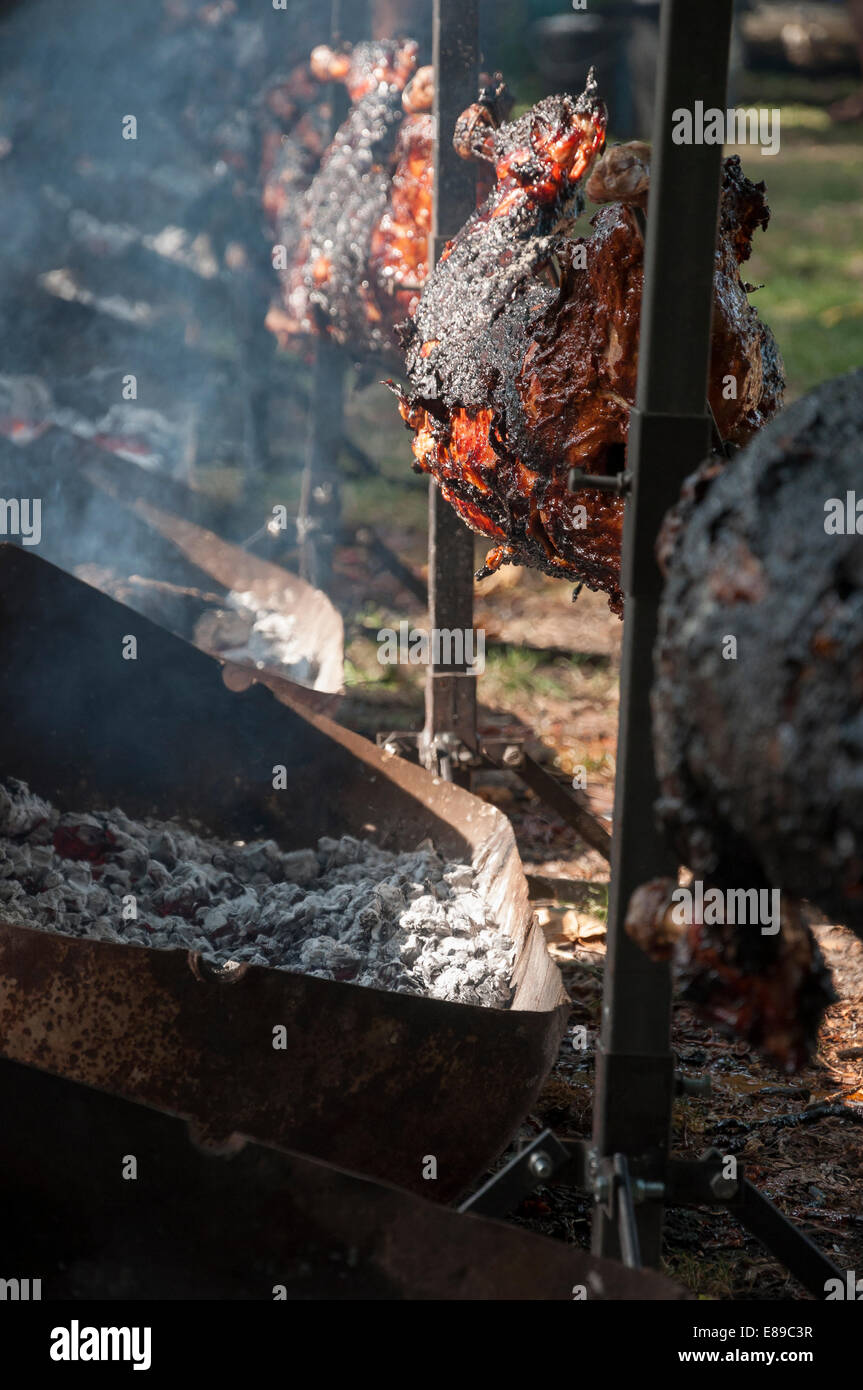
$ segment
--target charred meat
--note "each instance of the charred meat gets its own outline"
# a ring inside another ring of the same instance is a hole
[[[396,357],[398,349],[396,329],[416,307],[427,276],[433,189],[433,70],[427,66],[413,72],[417,45],[407,39],[397,43],[369,43],[343,54],[321,47],[312,54],[312,72],[321,80],[343,80],[355,105],[333,141],[303,200],[296,199],[304,174],[301,154],[288,143],[270,185],[270,201],[287,209],[283,215],[301,223],[299,238],[290,239],[293,223],[280,240],[288,247],[299,242],[292,266],[284,277],[284,306],[271,312],[269,324],[284,342],[297,334],[323,335],[356,352]],[[506,86],[497,77],[486,80],[475,107],[491,129],[510,108]]]
[[[584,95],[543,101],[519,121],[494,133],[473,127],[469,152],[495,152],[498,184],[486,204],[458,235],[431,279],[404,334],[409,391],[400,394],[401,414],[413,432],[416,467],[431,474],[465,522],[495,542],[480,576],[512,561],[607,592],[613,612],[623,611],[618,572],[624,501],[612,493],[568,490],[568,473],[573,466],[595,474],[618,474],[625,466],[629,414],[635,395],[644,249],[641,211],[649,197],[649,150],[643,145],[617,147],[597,163],[586,186],[596,199],[613,200],[594,216],[592,235],[573,239],[564,235],[581,203],[581,186],[604,139],[605,114],[591,77]],[[738,268],[750,253],[753,233],[769,219],[763,186],[745,179],[736,156],[724,164],[715,299],[710,399],[723,438],[742,445],[782,404],[783,370],[772,336],[750,305]]]
[[[360,345],[374,352],[386,352],[391,346],[387,316],[370,275],[369,263],[373,234],[387,210],[396,155],[396,144],[404,116],[402,95],[416,67],[417,45],[412,39],[358,44],[351,52],[337,53],[323,46],[312,53],[312,69],[317,79],[344,81],[353,105],[323,159],[322,165],[306,194],[302,211],[302,238],[295,264],[286,276],[284,331],[325,334],[343,344]],[[404,305],[392,300],[397,318],[404,314]]]
[[[268,224],[278,243],[285,246],[290,257],[297,255],[302,228],[301,223],[302,201],[319,167],[327,145],[329,110],[320,86],[306,63],[296,66],[286,77],[276,79],[267,89],[260,100],[262,205]]]
[[[805,1058],[830,995],[824,967],[799,905],[807,899],[863,938],[863,557],[855,505],[861,469],[863,371],[857,371],[818,388],[786,410],[724,468],[708,465],[690,479],[678,504],[666,520],[660,543],[660,561],[667,574],[660,612],[653,697],[654,745],[660,787],[657,813],[681,859],[701,882],[717,887],[725,899],[774,893],[782,910],[779,929],[766,931],[750,910],[710,920],[705,913],[669,937],[667,908],[653,884],[638,891],[630,905],[628,928],[646,950],[671,952],[686,984],[687,996],[704,1012],[792,1066]]]
[[[661,558],[667,572],[661,609],[654,694],[654,743],[661,790],[658,812],[681,858],[698,874],[772,883],[794,900],[809,899],[863,937],[863,547],[850,501],[860,488],[863,417],[863,370],[826,383],[788,408],[722,471],[695,475],[666,526]]]

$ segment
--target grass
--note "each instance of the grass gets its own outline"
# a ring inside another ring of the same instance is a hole
[[[701,1300],[729,1300],[733,1297],[738,1284],[736,1263],[731,1259],[713,1256],[711,1251],[711,1258],[706,1260],[703,1254],[693,1255],[680,1253],[662,1261],[662,1273],[687,1289]]]
[[[756,234],[755,251],[744,272],[749,280],[762,285],[752,300],[776,337],[785,360],[789,397],[794,398],[824,380],[863,364],[863,131],[863,126],[855,127],[858,141],[851,143],[843,130],[843,140],[814,140],[808,127],[804,137],[798,124],[787,134],[783,123],[782,148],[773,159],[749,149],[738,150],[749,177],[765,179],[773,218],[766,232]]]
[[[489,698],[505,696],[511,698],[544,695],[556,698],[566,698],[572,691],[573,661],[556,658],[551,663],[543,652],[529,648],[508,647],[488,649],[483,684]]]

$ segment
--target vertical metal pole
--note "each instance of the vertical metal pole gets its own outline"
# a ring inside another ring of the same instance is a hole
[[[314,343],[304,460],[297,524],[299,551],[299,575],[308,583],[325,591],[330,587],[333,555],[341,512],[340,479],[337,464],[343,436],[343,412],[347,359],[335,343],[322,339]]]
[[[433,61],[435,74],[434,145],[434,195],[431,258],[436,261],[446,241],[455,236],[476,207],[476,177],[471,165],[458,158],[451,144],[457,116],[477,98],[479,58],[478,45],[479,0],[433,0]],[[429,491],[429,600],[431,629],[470,630],[473,624],[473,534],[455,514],[432,481]],[[442,735],[451,735],[473,749],[476,743],[476,677],[450,665],[442,667],[429,665],[426,687],[426,719],[420,750],[427,767],[439,767]]]
[[[657,788],[652,752],[649,702],[661,580],[653,552],[657,531],[685,476],[710,452],[710,423],[706,408],[714,267],[722,146],[673,143],[674,111],[725,107],[733,0],[695,5],[689,0],[663,0],[640,338],[637,406],[631,413],[628,458],[634,486],[626,505],[623,541],[623,587],[626,595],[621,674],[618,755],[606,963],[594,1117],[594,1146],[599,1157],[625,1152],[634,1175],[662,1181],[669,1143],[675,1077],[670,1046],[671,992],[669,968],[653,963],[625,934],[624,921],[631,892],[643,881],[661,874],[675,874],[678,866],[657,831],[652,814]],[[646,1202],[635,1209],[643,1263],[656,1266],[660,1260],[663,1204]],[[593,1252],[619,1258],[621,1253],[615,1218],[598,1207],[594,1219]]]

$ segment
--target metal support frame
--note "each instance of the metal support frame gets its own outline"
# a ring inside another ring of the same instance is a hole
[[[451,134],[460,113],[476,99],[479,67],[479,0],[433,0],[433,62],[435,74],[434,135],[434,197],[430,262],[436,262],[447,240],[455,236],[476,207],[476,176],[471,166],[459,158],[452,146]],[[474,550],[473,536],[443,498],[434,481],[429,483],[429,608],[431,629],[470,630],[473,625],[473,590]],[[420,754],[425,766],[459,781],[469,781],[469,771],[452,756],[459,747],[475,750],[477,709],[476,676],[463,669],[430,665],[427,672],[425,724],[420,742]]]
[[[447,241],[455,236],[476,208],[476,176],[472,166],[456,154],[450,137],[459,116],[477,97],[479,65],[479,0],[433,0],[433,62],[435,73],[434,139],[434,189],[430,265],[436,263]],[[398,752],[418,750],[421,763],[449,780],[469,785],[472,767],[500,766],[494,740],[481,740],[477,730],[477,676],[465,667],[430,665],[427,672],[424,727],[419,736],[390,733],[378,736],[380,742]],[[431,630],[469,630],[473,627],[474,536],[444,499],[435,481],[429,483],[429,613]],[[608,830],[589,809],[585,798],[573,795],[518,748],[516,758],[504,762],[591,845],[607,858],[611,855]]]
[[[579,835],[582,840],[607,860],[611,859],[611,835],[599,817],[591,810],[585,793],[567,785],[526,753],[524,748],[525,734],[503,737],[476,735],[473,749],[448,732],[437,736],[437,770],[448,780],[455,780],[458,773],[466,777],[475,769],[486,767],[513,773],[542,801]],[[423,734],[394,730],[377,734],[377,742],[391,754],[415,759]]]
[[[660,58],[636,409],[631,413],[627,476],[599,480],[606,489],[629,494],[624,521],[622,584],[626,597],[608,937],[592,1141],[563,1141],[545,1131],[463,1204],[461,1209],[501,1215],[542,1182],[566,1181],[594,1199],[593,1252],[633,1266],[659,1264],[665,1205],[723,1205],[814,1294],[822,1297],[826,1279],[843,1276],[829,1258],[742,1175],[725,1176],[723,1155],[714,1148],[696,1161],[675,1159],[668,1154],[674,1096],[702,1091],[702,1080],[676,1074],[671,1049],[671,984],[669,967],[652,962],[626,935],[624,921],[631,892],[645,880],[678,869],[652,817],[657,788],[649,729],[654,645],[662,580],[654,555],[658,530],[686,475],[709,453],[717,431],[707,401],[714,263],[722,155],[721,146],[676,147],[671,140],[672,112],[701,100],[708,107],[725,105],[733,0],[717,0],[708,10],[681,0],[662,0]]]
[[[546,1129],[458,1207],[461,1212],[503,1216],[538,1186],[562,1180],[593,1199],[593,1252],[635,1268],[659,1265],[665,1205],[724,1206],[816,1296],[841,1271],[740,1173],[727,1179],[722,1153],[712,1148],[699,1160],[674,1159],[669,1152],[673,1100],[681,1093],[704,1094],[706,1080],[677,1073],[671,1048],[671,980],[669,966],[652,962],[626,935],[624,923],[630,895],[643,881],[678,868],[653,819],[657,788],[649,729],[654,646],[662,581],[654,553],[659,527],[687,475],[721,442],[707,398],[715,253],[722,157],[721,146],[674,146],[672,112],[701,100],[705,106],[725,107],[733,0],[717,0],[706,10],[682,0],[662,0],[650,211],[646,225],[645,270],[636,407],[631,411],[627,471],[603,478],[570,470],[570,489],[590,488],[626,497],[621,570],[626,603],[621,670],[620,711],[607,948],[592,1141],[562,1140]],[[609,855],[609,835],[591,813],[524,753],[515,740],[482,740],[477,733],[475,675],[431,666],[426,685],[426,725],[421,733],[378,735],[395,752],[418,751],[424,763],[450,780],[464,780],[482,763],[511,768],[603,854]],[[430,258],[432,265],[475,207],[475,179],[453,151],[448,133],[477,90],[479,0],[433,0],[433,53],[435,72],[435,193]],[[473,622],[473,541],[432,482],[429,494],[429,604],[432,627],[468,630]]]
[[[565,1183],[593,1199],[594,1209],[617,1228],[621,1262],[631,1268],[644,1267],[640,1239],[644,1213],[669,1205],[725,1207],[769,1250],[778,1257],[806,1289],[818,1298],[823,1295],[826,1280],[845,1276],[822,1251],[750,1183],[739,1166],[736,1179],[724,1176],[724,1157],[714,1148],[697,1160],[670,1159],[661,1181],[642,1176],[623,1152],[600,1159],[588,1141],[561,1140],[547,1128],[459,1206],[458,1210],[497,1218],[510,1211],[539,1186]],[[678,1085],[683,1088],[689,1078],[677,1077]]]
[[[674,145],[672,112],[701,100],[708,106],[725,107],[733,0],[717,0],[707,8],[679,0],[664,0],[661,13],[660,53],[641,322],[637,406],[631,415],[628,454],[631,489],[624,520],[622,584],[626,597],[621,674],[620,716],[608,936],[594,1121],[594,1147],[600,1159],[625,1152],[645,1180],[662,1181],[667,1163],[675,1069],[670,1048],[671,988],[669,967],[652,962],[626,935],[624,921],[631,892],[645,880],[678,869],[653,821],[657,787],[649,732],[652,661],[661,579],[653,551],[660,521],[677,497],[684,477],[710,452],[711,422],[706,404],[709,362],[713,275],[721,170],[721,146]],[[660,1263],[663,1204],[656,1202],[639,1206],[635,1220],[645,1263]],[[598,1206],[593,1231],[593,1251],[619,1259],[623,1251],[617,1214]]]

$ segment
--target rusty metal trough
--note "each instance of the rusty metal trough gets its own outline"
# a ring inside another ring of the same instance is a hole
[[[208,966],[197,952],[157,950],[70,938],[0,923],[0,1054],[186,1117],[214,1143],[235,1131],[445,1200],[461,1192],[507,1144],[554,1062],[567,1014],[561,978],[530,915],[527,886],[509,823],[496,809],[316,715],[256,684],[239,694],[226,688],[220,663],[21,547],[2,545],[0,549],[0,767],[66,810],[119,805],[131,815],[194,818],[222,835],[271,836],[284,848],[307,846],[321,835],[369,835],[386,848],[410,848],[427,836],[447,855],[471,858],[499,923],[518,943],[512,1006],[502,1011],[401,995],[249,965],[227,972]],[[273,790],[273,768],[282,763],[289,771],[289,790]],[[123,638],[136,634],[138,660],[122,659]],[[437,1158],[437,1182],[422,1179],[425,1156]],[[275,1050],[273,1029],[286,1029],[287,1047]]]

